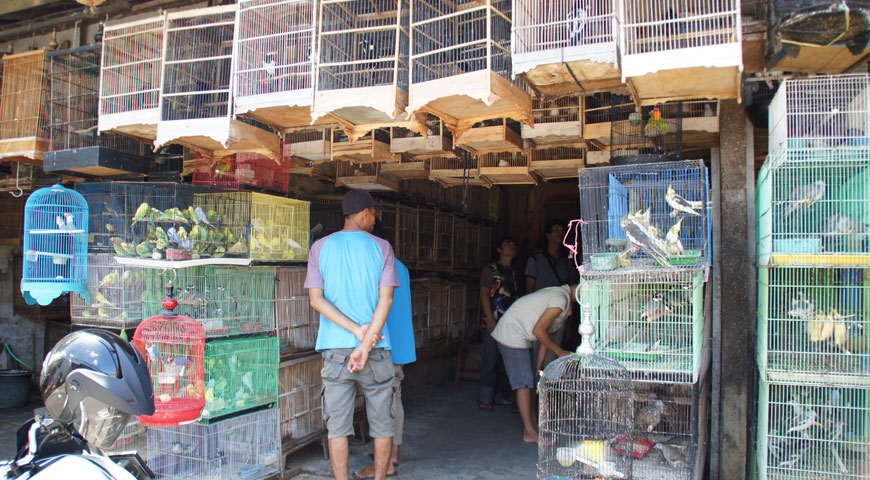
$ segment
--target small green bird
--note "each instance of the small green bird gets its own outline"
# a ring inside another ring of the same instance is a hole
[[[108,233],[115,233],[116,230],[113,224],[109,223],[106,223],[105,226]]]
[[[145,257],[150,257],[152,252],[146,241],[135,245],[135,251],[138,256]]]
[[[96,294],[97,304],[98,305],[104,305],[115,308],[115,305],[110,302],[105,296],[103,293],[98,291]]]
[[[118,282],[120,278],[120,274],[117,270],[113,270],[102,278],[99,284],[100,287],[103,287],[107,285],[112,285]]]

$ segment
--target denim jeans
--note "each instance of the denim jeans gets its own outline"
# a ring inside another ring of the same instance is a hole
[[[478,403],[492,404],[500,402],[510,395],[510,389],[507,381],[501,356],[499,351],[497,342],[492,338],[490,333],[486,327],[482,325],[483,349],[483,353],[482,364],[480,374],[480,384],[478,398]]]

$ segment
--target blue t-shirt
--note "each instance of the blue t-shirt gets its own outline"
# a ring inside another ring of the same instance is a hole
[[[391,351],[393,363],[399,365],[409,364],[416,361],[416,353],[412,319],[413,315],[410,285],[410,277],[408,269],[400,260],[395,259],[396,267],[399,280],[399,287],[394,291],[393,303],[386,324],[390,334]]]
[[[355,323],[362,325],[370,324],[379,299],[379,287],[384,286],[399,287],[394,254],[390,243],[361,230],[342,230],[316,241],[310,251],[306,278],[304,288],[323,288],[325,298]],[[321,315],[316,345],[316,351],[339,348],[354,348],[360,344],[355,335]],[[381,332],[385,337],[376,347],[391,349],[389,331],[386,325]]]

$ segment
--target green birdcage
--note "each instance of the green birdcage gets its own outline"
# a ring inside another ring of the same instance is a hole
[[[167,282],[174,281],[175,298],[178,302],[177,313],[196,319],[203,325],[207,338],[217,338],[245,334],[273,334],[275,330],[275,269],[268,267],[250,267],[209,265],[166,271],[144,269],[143,314],[145,318],[161,313]]]
[[[867,238],[870,231],[870,150],[865,147],[841,147],[832,148],[785,149],[772,152],[762,167],[758,177],[756,194],[758,259],[760,266],[792,265],[797,266],[870,266],[870,243]]]
[[[266,404],[276,402],[278,397],[278,382],[279,350],[277,336],[266,338],[248,338],[216,341],[207,343],[205,353],[205,394],[206,405],[202,413],[202,419],[212,419],[239,411]]]
[[[769,383],[762,380],[759,387],[757,443],[758,480],[779,479],[829,479],[856,480],[868,478],[870,434],[870,395],[866,387],[852,388],[826,385],[815,386],[804,383]]]
[[[580,303],[591,307],[592,321],[595,325],[596,351],[619,361],[627,368],[635,381],[666,383],[696,383],[703,367],[705,331],[708,327],[704,313],[704,287],[708,273],[707,268],[654,273],[637,268],[617,275],[587,272],[581,288]]]
[[[870,271],[852,268],[826,269],[777,267],[759,269],[758,310],[758,361],[765,378],[774,381],[803,381],[845,384],[867,384],[870,378],[870,345],[867,335],[870,320]]]

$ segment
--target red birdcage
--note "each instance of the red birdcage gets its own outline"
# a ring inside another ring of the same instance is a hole
[[[290,156],[285,156],[279,164],[265,156],[253,153],[240,153],[218,158],[206,157],[196,152],[194,163],[194,170],[192,180],[193,184],[201,185],[228,190],[237,190],[244,186],[253,187],[284,193],[288,191]],[[289,151],[289,143],[285,149]]]
[[[195,319],[174,313],[178,302],[172,298],[172,284],[170,281],[167,298],[163,303],[165,310],[163,314],[151,317],[143,321],[136,329],[133,339],[133,345],[145,359],[150,373],[154,391],[155,403],[155,413],[150,416],[140,415],[139,420],[142,425],[153,427],[173,427],[193,422],[199,419],[205,404],[204,356],[205,352],[205,333],[203,328]]]

